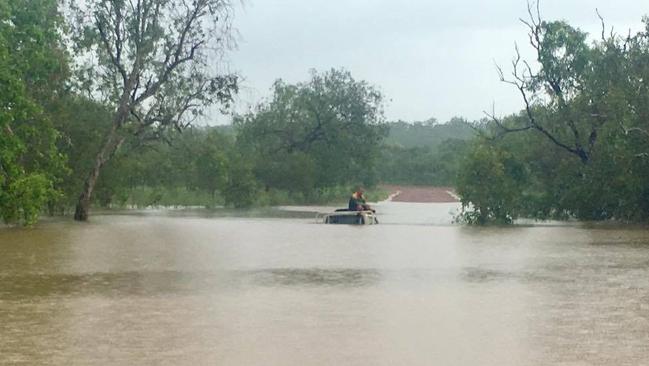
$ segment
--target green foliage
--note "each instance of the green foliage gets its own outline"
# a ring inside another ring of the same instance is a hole
[[[649,78],[649,23],[645,19],[646,29],[627,38],[610,35],[588,46],[585,34],[563,22],[542,22],[531,28],[532,44],[538,52],[539,71],[533,74],[530,69],[520,74],[514,83],[525,97],[526,108],[522,113],[499,120],[495,119],[484,127],[484,134],[492,137],[490,144],[482,142],[469,157],[461,171],[458,187],[465,209],[467,221],[477,223],[510,221],[519,216],[541,219],[555,218],[560,219],[644,221],[649,218],[648,190],[649,172],[649,102],[647,82]]]
[[[147,0],[138,9],[122,1],[94,0],[69,7],[72,22],[64,24],[55,0],[0,0],[0,217],[6,222],[32,224],[45,208],[62,211],[93,192],[96,203],[105,207],[124,206],[190,205],[247,207],[260,205],[346,202],[350,186],[361,184],[370,188],[378,182],[456,186],[464,207],[462,218],[470,223],[509,223],[519,217],[564,219],[641,221],[649,219],[649,20],[645,18],[645,29],[628,37],[602,34],[602,39],[591,43],[584,32],[566,23],[531,20],[529,29],[537,63],[529,66],[516,57],[512,83],[524,97],[524,109],[518,114],[477,124],[483,135],[470,143],[476,132],[466,121],[456,118],[442,125],[432,120],[410,124],[402,122],[384,123],[382,96],[374,87],[342,70],[314,71],[309,81],[293,84],[276,81],[272,98],[244,116],[238,116],[232,126],[187,128],[209,104],[228,105],[237,89],[237,77],[212,73],[208,65],[213,50],[222,52],[228,47],[230,3],[224,0],[201,0],[196,2]],[[61,38],[69,27],[76,57],[74,79],[70,79],[67,53]]]
[[[68,158],[67,164],[70,170],[70,174],[65,175],[61,181],[56,185],[59,190],[63,192],[62,198],[57,204],[56,211],[63,212],[66,208],[73,207],[83,186],[85,175],[92,167],[94,163],[94,158],[99,150],[103,137],[110,128],[111,118],[111,112],[106,106],[83,97],[72,95],[67,95],[52,105],[50,109],[53,116],[53,122],[61,137],[58,141],[58,150]]]
[[[434,147],[422,147],[404,148],[397,146],[385,146],[383,150],[377,169],[379,173],[380,180],[385,183],[443,186],[454,186],[458,173],[460,163],[469,145],[468,141],[456,139],[449,139]]]
[[[207,192],[214,196],[217,191],[222,191],[225,187],[227,183],[227,174],[229,167],[229,161],[225,150],[226,146],[231,146],[231,142],[215,130],[209,130],[204,142],[198,145],[199,149],[193,160],[194,187]]]
[[[232,138],[221,134],[216,128],[191,128],[179,133],[168,135],[169,142],[157,142],[145,145],[132,141],[126,145],[124,150],[108,163],[96,186],[96,197],[102,206],[133,204],[137,206],[156,206],[170,203],[175,206],[180,205],[200,205],[211,207],[222,203],[221,195],[226,186],[230,170],[231,156],[234,152]]]
[[[523,164],[515,159],[513,155],[502,149],[482,141],[478,141],[473,146],[461,168],[456,188],[458,193],[462,198],[463,211],[461,217],[464,221],[474,224],[484,224],[492,222],[499,223],[510,223],[517,217],[520,203],[518,194],[526,182],[526,173]]]
[[[188,129],[168,136],[169,142],[158,142],[142,146],[134,143],[126,143],[123,153],[119,153],[106,166],[96,186],[95,195],[96,204],[105,207],[194,206],[211,207],[225,205],[241,208],[270,205],[345,203],[350,193],[350,186],[315,187],[312,160],[304,153],[277,155],[278,161],[254,161],[255,156],[242,153],[231,134],[223,134],[223,127],[201,127]],[[64,151],[77,158],[70,162],[74,172],[82,172],[85,166],[92,163],[94,154],[85,152],[97,148],[93,143],[98,137],[87,126],[100,130],[107,127],[107,121],[101,122],[102,109],[93,110],[91,102],[87,107],[87,116],[81,113],[76,121],[64,125]],[[76,189],[84,182],[73,174],[65,181],[70,187],[63,187],[68,197],[62,201],[64,208],[74,204]],[[368,194],[379,199],[387,198],[387,192],[369,190]],[[272,180],[273,187],[264,187],[262,182]],[[85,118],[93,115],[98,118],[94,122]]]
[[[381,150],[381,157],[377,163],[377,170],[380,181],[384,183],[447,186],[454,185],[458,172],[460,162],[468,147],[467,141],[475,136],[475,132],[470,124],[461,118],[453,118],[448,123],[438,124],[433,118],[425,123],[417,122],[413,123],[397,122],[388,123],[389,133]]]
[[[66,74],[66,58],[60,39],[61,18],[58,13],[56,0],[31,1],[21,0],[12,1],[0,0],[0,215],[4,221],[31,224],[46,204],[58,197],[57,192],[52,187],[65,173],[64,158],[57,149],[56,144],[59,135],[51,123],[51,116],[44,110],[62,93],[63,79]]]
[[[214,63],[230,45],[230,2],[226,0],[200,0],[189,2],[182,0],[141,0],[135,6],[124,1],[104,0],[89,0],[70,4],[68,16],[76,57],[75,90],[111,110],[110,127],[102,136],[102,141],[87,172],[75,211],[75,220],[87,221],[92,197],[99,178],[106,165],[119,151],[124,144],[138,145],[154,140],[164,140],[168,134],[185,129],[202,114],[205,109],[216,104],[223,108],[228,106],[237,90],[237,75],[219,73]],[[212,185],[212,177],[203,177],[202,185],[207,178]],[[208,187],[214,192],[216,187]]]
[[[377,182],[376,161],[379,155],[380,143],[386,134],[382,111],[382,96],[376,89],[362,81],[356,81],[348,71],[331,70],[321,74],[314,71],[310,81],[291,85],[279,80],[274,84],[274,94],[270,102],[258,106],[257,110],[239,118],[236,122],[239,133],[239,145],[241,150],[254,157],[253,171],[266,189],[287,189],[305,194],[316,189],[360,182],[371,186]]]
[[[0,202],[2,202],[2,219],[6,222],[18,222],[27,225],[31,225],[36,222],[44,206],[50,201],[56,198],[58,193],[52,188],[50,179],[46,176],[42,174],[29,174],[21,177],[12,181],[9,185],[5,186],[0,196]]]
[[[315,189],[317,168],[313,158],[307,154],[302,152],[295,152],[291,154],[283,152],[278,152],[273,159],[269,161],[260,156],[255,166],[254,172],[257,179],[262,182],[270,189],[285,191],[291,194],[300,194],[304,196],[310,196]]]
[[[418,148],[428,148],[433,151],[448,140],[469,140],[475,137],[475,132],[468,121],[458,117],[454,117],[449,121],[445,123],[438,123],[434,118],[424,122],[416,122],[410,123],[402,121],[388,123],[389,133],[385,140],[386,145],[393,147],[400,147],[405,149]]]
[[[231,10],[229,0],[200,0],[189,2],[182,0],[140,0],[137,5],[121,0],[71,1],[67,15],[71,38],[76,55],[75,87],[82,93],[111,107],[118,122],[125,133],[151,136],[154,131],[172,128],[181,128],[201,114],[205,107],[218,103],[229,104],[237,89],[237,76],[215,73],[212,62],[228,48],[232,40],[230,34]]]
[[[542,70],[534,77],[536,83],[532,87],[543,88],[549,80],[553,81],[553,86],[561,90],[555,90],[556,93],[568,93],[583,85],[584,79],[588,77],[588,67],[591,63],[590,49],[586,43],[587,34],[571,26],[562,20],[552,22],[543,22],[539,25],[538,60]]]
[[[232,166],[224,192],[225,204],[237,208],[245,208],[252,207],[257,201],[258,186],[252,171],[252,167],[244,161],[240,160],[235,162]]]

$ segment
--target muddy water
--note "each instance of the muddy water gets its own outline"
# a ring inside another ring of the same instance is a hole
[[[95,216],[89,225],[50,220],[30,229],[0,229],[0,364],[225,365],[643,365],[649,361],[649,235],[646,229],[580,225],[543,225],[508,228],[469,228],[451,225],[449,212],[455,210],[455,204],[389,204],[379,206],[381,225],[361,227],[314,224],[311,214],[282,214],[283,218],[239,217],[187,212]]]

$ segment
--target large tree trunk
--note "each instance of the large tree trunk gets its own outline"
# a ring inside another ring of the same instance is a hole
[[[78,221],[87,221],[89,213],[89,209],[93,191],[102,168],[114,155],[124,141],[125,138],[118,135],[116,125],[114,126],[95,159],[94,165],[84,183],[83,189],[78,201],[75,211],[74,219]]]
[[[93,190],[95,185],[101,169],[101,165],[99,161],[99,157],[98,156],[93,168],[89,175],[85,180],[83,189],[78,201],[75,211],[74,219],[78,221],[87,221],[89,212],[89,208],[91,200]]]

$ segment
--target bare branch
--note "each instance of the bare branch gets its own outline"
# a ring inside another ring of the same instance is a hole
[[[176,69],[183,64],[194,59],[198,49],[205,44],[205,40],[199,41],[191,45],[188,53],[183,57],[183,51],[185,48],[188,35],[195,23],[199,21],[199,15],[202,10],[197,4],[190,12],[173,51],[166,53],[164,62],[165,68],[154,83],[147,83],[147,87],[143,93],[136,99],[135,103],[140,103],[154,95],[159,89],[161,85],[165,83]]]
[[[601,23],[601,40],[604,42],[606,42],[605,32],[606,28],[604,19],[597,8],[596,9],[596,13]]]
[[[507,127],[495,116],[495,112],[490,113],[485,111],[483,111],[484,114],[502,130],[502,133],[497,134],[500,136],[504,135],[506,133],[510,133],[526,131],[531,129],[532,127],[531,125],[527,125],[522,127],[517,128],[513,128]]]
[[[107,33],[104,22],[97,16],[95,16],[95,24],[99,32],[100,38],[108,54],[112,64],[118,71],[122,77],[125,86],[127,82],[127,75],[124,66],[121,62],[121,45],[116,47],[119,49],[115,51],[112,43]]]

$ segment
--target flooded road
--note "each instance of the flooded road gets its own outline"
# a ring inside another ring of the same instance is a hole
[[[363,227],[315,224],[312,214],[281,214],[285,217],[230,217],[206,213],[156,212],[125,215],[99,215],[86,225],[65,221],[47,221],[31,229],[0,229],[0,364],[105,365],[398,365],[643,365],[649,360],[649,236],[646,228],[626,228],[578,224],[522,226],[507,228],[471,228],[451,225],[451,214],[457,204],[386,203],[379,206],[381,225]]]

